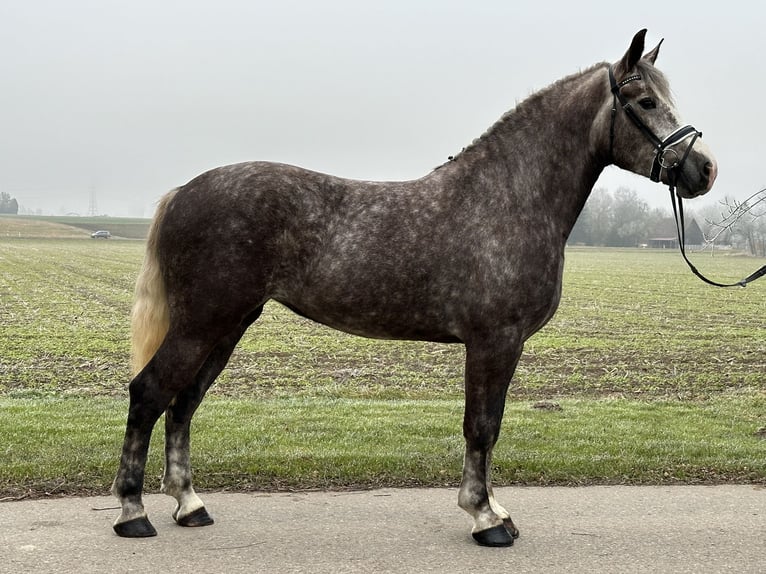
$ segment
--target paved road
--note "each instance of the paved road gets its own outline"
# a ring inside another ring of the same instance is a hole
[[[0,573],[37,573],[201,572],[234,574],[239,572],[384,573],[434,572],[455,573],[502,572],[555,574],[560,572],[615,573],[766,573],[766,488],[756,486],[719,486],[711,487],[670,487],[500,488],[495,492],[512,512],[522,536],[511,549],[478,548],[470,539],[470,518],[456,507],[456,489],[389,489],[350,493],[248,494],[209,493],[203,496],[217,524],[199,530],[176,527],[170,516],[175,501],[160,494],[146,497],[147,508],[159,534],[156,538],[137,540],[122,539],[113,534],[110,525],[117,514],[111,497],[54,499],[0,503]]]

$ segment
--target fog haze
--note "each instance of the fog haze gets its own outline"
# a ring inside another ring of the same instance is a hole
[[[753,3],[645,2],[633,6],[608,2],[402,1],[379,3],[339,0],[321,2],[221,0],[217,1],[48,1],[0,2],[0,191],[15,196],[23,209],[51,214],[69,213],[150,216],[159,196],[211,167],[248,160],[276,160],[346,177],[366,179],[410,179],[426,174],[481,134],[517,102],[559,78],[601,61],[617,61],[638,29],[648,27],[647,49],[665,39],[657,65],[668,75],[684,120],[701,130],[720,163],[720,175],[708,202],[732,196],[744,199],[765,185],[759,141],[766,125],[761,99],[764,7]],[[668,206],[666,188],[609,167],[597,185],[631,187],[653,206]]]

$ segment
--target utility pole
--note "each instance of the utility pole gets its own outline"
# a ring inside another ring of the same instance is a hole
[[[96,194],[95,186],[91,186],[89,204],[88,215],[92,217],[98,215],[97,199]]]

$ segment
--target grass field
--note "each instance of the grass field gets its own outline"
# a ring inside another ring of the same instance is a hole
[[[574,249],[568,250],[562,303],[553,321],[529,341],[512,386],[494,473],[499,483],[559,484],[766,481],[766,389],[766,280],[743,289],[717,290],[691,276],[677,253],[645,250]],[[375,341],[344,335],[298,317],[273,303],[247,334],[195,420],[194,461],[199,485],[208,488],[302,488],[457,483],[461,461],[462,349],[459,345]],[[128,318],[134,281],[141,262],[144,242],[67,239],[3,239],[0,233],[0,449],[0,497],[55,492],[100,492],[106,489],[116,468],[127,404],[128,362]],[[721,279],[739,279],[764,262],[748,257],[696,255],[698,268]],[[149,476],[160,474],[161,432],[156,433]],[[555,401],[560,409],[531,408],[539,400]]]

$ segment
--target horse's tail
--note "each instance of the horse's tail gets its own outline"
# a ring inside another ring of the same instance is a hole
[[[144,261],[136,284],[134,302],[131,315],[132,354],[131,359],[133,374],[138,374],[154,355],[162,343],[169,328],[169,309],[164,281],[160,267],[157,250],[158,231],[162,224],[168,206],[178,189],[168,193],[160,200],[149,232]]]

